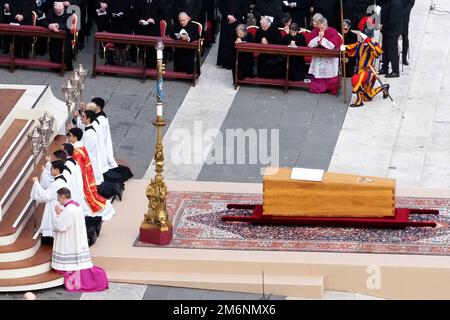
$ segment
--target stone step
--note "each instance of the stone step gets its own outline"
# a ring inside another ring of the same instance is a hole
[[[32,120],[15,119],[0,140],[0,176],[4,175],[11,164],[15,159],[17,155],[24,145],[28,143],[27,133],[32,129],[34,121]]]
[[[34,213],[35,203],[30,197],[31,190],[33,184],[30,178],[27,178],[25,183],[20,191],[17,195],[14,201],[14,205],[9,207],[7,211],[3,213],[3,217],[0,223],[0,246],[11,244],[18,238],[24,226],[28,221],[31,215]],[[45,163],[43,158],[34,171],[30,176],[39,176],[41,172],[41,167]]]
[[[9,279],[0,279],[0,292],[12,292],[29,291],[40,290],[59,286],[64,284],[64,280],[63,276],[57,273],[53,270],[52,270],[34,276],[21,278]]]
[[[263,290],[263,284],[262,275],[237,274],[219,273],[193,273],[171,272],[148,272],[144,271],[131,273],[114,270],[107,270],[108,277],[110,281],[116,282],[148,284],[180,287],[228,291],[253,293],[262,294]],[[302,296],[312,298],[321,298],[324,290],[324,280],[323,276],[287,276],[266,274],[264,278],[264,291],[266,295]]]
[[[34,168],[33,159],[29,145],[25,144],[20,150],[12,163],[8,168],[5,173],[0,179],[0,185],[5,187],[0,188],[0,216],[4,217],[3,216],[14,201],[16,197],[19,193],[22,187],[23,187]]]
[[[0,246],[0,263],[5,262],[9,262],[18,261],[30,258],[39,250],[40,244],[40,237],[36,237],[34,240],[34,236],[39,228],[41,221],[43,215],[44,205],[41,204],[38,208],[36,215],[36,219],[33,217],[30,218],[17,240],[13,243],[5,246]]]
[[[20,89],[0,89],[0,95],[3,99],[0,99],[0,127],[1,129],[3,123],[11,116],[11,111],[13,110],[17,103],[24,94],[26,90]],[[10,121],[6,121],[5,125],[9,125],[7,124]]]
[[[0,279],[11,279],[28,277],[35,276],[39,274],[47,272],[51,270],[52,251],[52,247],[48,245],[41,245],[41,246],[34,256],[27,259],[17,261],[7,262],[0,263]]]

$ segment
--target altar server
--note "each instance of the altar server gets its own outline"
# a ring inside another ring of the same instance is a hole
[[[94,173],[96,184],[99,185],[103,182],[103,173],[101,167],[101,159],[100,150],[97,132],[91,123],[95,120],[95,112],[91,110],[87,110],[83,113],[82,118],[83,123],[85,126],[85,128],[82,140],[84,145],[85,146],[90,158],[92,167]]]
[[[55,179],[45,188],[42,187],[37,177],[32,177],[33,184],[31,192],[31,198],[36,201],[41,203],[45,203],[45,207],[41,225],[39,229],[43,237],[43,242],[52,241],[47,237],[54,237],[53,228],[53,224],[55,217],[55,213],[54,209],[57,203],[57,190],[63,187],[67,187],[67,183],[66,179],[63,175],[64,167],[64,163],[59,160],[51,162],[51,174]]]
[[[67,155],[67,159],[65,163],[67,169],[63,173],[70,172],[70,175],[65,175],[68,182],[69,189],[71,190],[72,198],[75,201],[80,205],[86,217],[87,216],[91,215],[90,209],[85,200],[83,192],[83,180],[81,171],[80,167],[77,163],[72,157],[73,156],[74,148],[72,144],[68,143],[64,143],[62,147],[62,151]]]
[[[91,162],[89,155],[82,141],[83,135],[83,131],[78,128],[71,128],[68,133],[68,140],[74,147],[73,159],[77,162],[80,167],[82,173],[84,197],[91,210],[93,216],[102,216],[103,221],[111,219],[115,213],[110,201],[107,200],[98,194]]]

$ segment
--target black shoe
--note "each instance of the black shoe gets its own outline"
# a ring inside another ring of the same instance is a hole
[[[381,69],[378,71],[378,75],[386,75],[388,72],[385,70]]]
[[[406,58],[402,59],[403,66],[404,65],[408,66],[409,64],[409,63],[407,59],[408,58]]]
[[[353,108],[362,107],[363,105],[364,104],[357,105],[359,104],[351,104],[349,107]]]
[[[101,217],[99,217],[100,219],[96,221],[96,230],[97,238],[100,234],[100,233],[102,226],[102,222],[103,222]]]
[[[383,99],[385,99],[389,97],[389,91],[390,85],[388,84],[383,84],[382,89],[383,87]]]
[[[391,73],[386,75],[385,77],[388,78],[396,78],[400,77],[399,73],[395,72],[391,72]]]
[[[54,241],[53,237],[43,236],[42,236],[41,240],[41,244],[43,245],[47,245],[52,246]]]

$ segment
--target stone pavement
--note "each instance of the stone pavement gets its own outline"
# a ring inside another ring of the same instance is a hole
[[[121,283],[110,283],[110,288],[104,292],[92,293],[74,293],[68,292],[62,287],[33,292],[36,296],[37,300],[242,300],[305,300],[305,298],[299,297],[289,297],[266,294],[264,298],[261,294],[254,294],[197,289],[183,288],[176,288],[152,285],[125,284]],[[382,300],[382,299],[370,296],[359,294],[334,291],[326,291],[321,300]],[[8,293],[6,294],[0,293],[0,300],[24,300],[23,293]]]
[[[430,1],[417,1],[412,11],[410,26],[410,66],[405,66],[400,78],[382,80],[391,84],[391,93],[398,107],[378,97],[364,107],[350,110],[347,114],[330,166],[333,171],[395,178],[399,187],[450,188],[450,105],[449,101],[450,91],[450,44],[446,30],[450,29],[450,21],[447,15],[437,15],[429,12]]]
[[[77,56],[78,61],[74,65],[81,63],[89,70],[86,80],[84,97],[85,101],[97,96],[103,97],[107,103],[105,110],[109,118],[115,155],[117,159],[122,159],[129,163],[136,178],[142,178],[153,156],[156,137],[154,127],[150,122],[156,113],[156,89],[154,80],[148,78],[144,83],[139,78],[98,75],[95,80],[91,78],[92,60],[92,37],[89,43]],[[62,78],[59,73],[35,70],[19,69],[12,73],[4,68],[0,68],[0,82],[6,84],[33,84],[50,85],[55,96],[64,101],[63,95],[60,88],[65,81],[72,75],[70,71]],[[164,85],[165,89],[165,114],[170,124],[191,86],[191,82],[179,81],[165,81]]]
[[[193,135],[193,120],[199,120],[203,125],[202,130],[211,129],[225,133],[226,129],[278,130],[278,139],[269,140],[267,147],[270,151],[271,143],[279,144],[279,164],[285,166],[299,166],[327,169],[334,171],[395,177],[401,187],[450,187],[450,106],[448,101],[450,84],[450,45],[446,31],[450,26],[448,16],[430,15],[428,11],[430,0],[417,1],[410,20],[411,66],[406,67],[400,78],[391,80],[392,94],[400,109],[396,109],[390,102],[379,97],[363,108],[348,110],[341,97],[322,95],[318,96],[294,89],[286,93],[277,88],[244,86],[235,92],[231,86],[231,72],[214,68],[215,47],[207,58],[198,87],[192,88],[188,81],[165,81],[165,114],[170,125],[164,129],[172,133],[178,129],[189,128],[188,132]],[[150,122],[155,113],[155,82],[149,79],[144,83],[138,79],[99,75],[96,79],[87,78],[85,95],[86,101],[95,96],[103,96],[108,103],[106,111],[109,116],[116,158],[128,161],[137,179],[150,172],[149,165],[154,152],[155,131]],[[164,138],[167,145],[167,176],[174,180],[192,180],[254,182],[261,181],[260,169],[266,165],[259,159],[254,165],[251,161],[252,149],[243,150],[244,164],[205,164],[202,158],[200,163],[191,163],[182,170],[172,161],[170,149],[176,146],[171,135]],[[63,99],[60,88],[66,78],[54,73],[21,69],[12,74],[5,69],[0,69],[0,82],[16,84],[49,84],[57,97]],[[131,298],[160,297],[170,298],[181,296],[185,298],[197,296],[188,289],[112,284],[110,292],[113,297]],[[60,288],[43,291],[42,298],[84,299],[97,297],[94,295],[72,295]],[[200,141],[200,154],[210,155],[208,159],[217,154],[210,148],[219,136],[215,135],[208,141]],[[77,58],[86,66],[92,67],[92,40]],[[357,298],[356,294],[326,293],[325,297]],[[233,297],[231,293],[198,292],[198,296],[226,296]],[[23,294],[1,295],[0,298],[21,298]],[[236,145],[227,150],[237,153]]]

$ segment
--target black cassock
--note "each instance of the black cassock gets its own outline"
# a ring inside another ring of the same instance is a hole
[[[136,17],[135,30],[135,34],[140,35],[156,36],[160,36],[160,28],[159,24],[164,15],[162,7],[161,0],[135,0],[134,8]],[[147,47],[146,58],[146,63],[147,67],[156,67],[156,50],[151,47]],[[139,23],[140,20],[144,20],[146,21],[151,18],[155,20],[155,24],[143,25]]]
[[[218,52],[217,65],[231,70],[234,66],[234,57],[236,33],[235,29],[238,24],[244,23],[244,19],[249,9],[249,0],[219,0],[218,4],[218,8],[221,14],[221,24],[219,45]],[[228,15],[234,16],[237,20],[235,23],[230,24],[227,19]]]
[[[111,17],[111,13],[109,7],[109,0],[100,0],[102,1],[98,1],[96,6],[94,7],[92,12],[93,20],[95,20],[97,25],[97,31],[99,32],[108,31],[110,21]],[[106,10],[106,14],[104,15],[98,15],[97,11],[100,7],[100,2],[106,3],[108,4],[108,8]]]
[[[346,76],[348,77],[352,77],[355,73],[356,60],[356,56],[350,58],[347,54],[346,56],[347,60],[346,67]],[[344,44],[347,45],[356,43],[358,41],[357,36],[357,35],[350,31],[348,31],[344,36]]]
[[[204,21],[201,21],[200,16],[202,9],[202,1],[200,0],[175,0],[174,20],[177,21],[178,19],[178,14],[181,12],[185,12],[190,16],[192,20],[199,22],[203,24]]]
[[[250,77],[254,77],[254,57],[253,53],[244,52],[240,52],[242,53],[239,53],[239,80],[246,79],[244,78]],[[250,33],[246,33],[248,34],[242,39],[242,41],[250,43],[254,43],[254,39],[253,37]],[[232,69],[233,77],[233,81],[235,81],[235,68]],[[236,61],[236,52],[235,50],[234,60]]]
[[[42,25],[48,29],[49,24],[56,23],[58,24],[61,31],[65,33],[66,37],[65,45],[64,50],[64,61],[68,69],[72,69],[72,55],[71,36],[70,31],[67,26],[67,23],[69,15],[65,13],[60,16],[56,15],[53,10],[50,10],[46,18],[42,20]],[[50,61],[56,63],[61,63],[62,57],[63,41],[59,39],[50,39],[49,46],[49,51]]]
[[[133,20],[132,5],[131,0],[107,0],[108,6],[107,11],[108,9],[110,17],[110,22],[108,27],[108,31],[112,33],[131,34],[133,30]]]
[[[304,57],[300,56],[290,56],[289,67],[289,80],[296,81],[300,81],[304,80],[305,76],[305,62]],[[295,43],[298,47],[306,47],[306,41],[305,37],[301,34],[297,33],[298,34],[294,37],[289,34],[283,37],[284,44],[289,45],[293,40]]]
[[[9,4],[11,16],[10,18],[11,22],[16,23],[20,23],[20,25],[32,25],[32,12],[35,8],[36,3],[35,0],[9,0]],[[31,47],[32,37],[16,37],[15,50],[15,56],[19,58],[28,58]],[[23,20],[20,22],[15,19],[16,15],[23,15]]]
[[[258,77],[269,78],[282,78],[285,76],[284,65],[284,59],[281,55],[263,54],[259,54],[257,64]],[[261,43],[262,38],[266,38],[269,44],[276,44],[280,45],[283,44],[283,39],[280,32],[277,28],[272,25],[270,28],[265,31],[261,28],[258,29],[256,33],[255,40],[256,43]]]
[[[289,12],[291,14],[292,18],[292,22],[298,23],[300,27],[305,28],[309,26],[309,22],[310,18],[309,19],[310,0],[288,0],[288,2],[292,2],[296,3],[296,7],[292,8],[285,6],[283,6],[285,11]]]
[[[282,9],[282,2],[279,0],[256,0],[254,10],[253,12],[256,20],[256,24],[260,26],[260,20],[261,16],[270,16],[274,18],[273,25],[274,23],[276,27],[280,26],[281,20],[283,14]]]
[[[190,49],[184,49],[178,48],[174,50],[174,67],[175,71],[188,73],[192,74],[194,71],[194,58],[197,51]],[[198,40],[199,38],[198,26],[190,21],[184,28],[178,22],[174,24],[173,32],[171,35],[173,39],[178,39],[175,35],[175,33],[179,33],[183,28],[188,34],[191,42]],[[197,58],[197,68],[198,74],[200,71],[200,64]],[[182,39],[178,41],[183,41]]]

